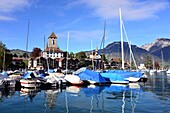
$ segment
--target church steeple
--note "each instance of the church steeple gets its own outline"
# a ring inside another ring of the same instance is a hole
[[[48,47],[57,47],[57,38],[54,32],[52,32],[50,36],[48,38]]]

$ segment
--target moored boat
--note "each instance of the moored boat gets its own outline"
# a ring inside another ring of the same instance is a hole
[[[22,75],[22,78],[20,80],[21,87],[32,88],[40,87],[40,81],[37,79],[36,78],[33,72],[34,71],[27,71],[24,75],[23,77]]]
[[[36,80],[30,79],[22,79],[20,80],[21,86],[21,87],[30,88],[35,88],[39,86],[36,82]]]
[[[66,74],[68,75],[65,75],[64,79],[70,83],[70,85],[85,85],[85,83],[76,75],[70,74]]]
[[[79,73],[77,73],[77,76],[81,78],[80,79],[83,81],[87,81],[91,84],[98,85],[106,85],[111,83],[110,79],[106,77],[102,77],[100,73],[92,70],[86,69],[82,71],[79,71]]]

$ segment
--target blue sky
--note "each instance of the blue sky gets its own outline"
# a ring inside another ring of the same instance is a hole
[[[95,49],[97,45],[100,49],[100,44],[103,36],[104,28],[104,22],[106,19],[106,40],[105,45],[115,41],[120,41],[119,13],[119,7],[122,11],[122,16],[123,20],[129,40],[133,44],[139,46],[150,43],[154,41],[158,38],[170,38],[170,0],[0,0],[0,40],[5,44],[8,49],[19,49],[26,50],[26,46],[27,26],[29,20],[30,24],[28,44],[28,51],[32,51],[34,47],[38,47],[44,50],[44,46],[43,39],[45,34],[46,40],[53,30],[58,38],[57,43],[61,50],[66,51],[67,49],[67,37],[68,31],[70,35],[69,48],[69,52],[74,52],[74,53],[91,49],[91,42],[92,40],[93,49]],[[125,42],[127,40],[124,38]]]

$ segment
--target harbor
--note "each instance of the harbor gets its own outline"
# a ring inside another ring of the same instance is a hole
[[[51,0],[47,1],[37,0],[1,0],[0,5],[0,96],[0,113],[78,113],[170,113],[170,41],[169,24],[170,1],[168,0],[86,0]]]
[[[126,112],[139,113],[148,112],[153,113],[157,112],[158,113],[163,113],[161,112],[168,113],[170,110],[170,104],[169,106],[170,98],[170,76],[164,75],[152,75],[148,77],[147,82],[143,83],[143,82],[124,84],[115,84],[98,86],[96,85],[89,85],[85,87],[81,86],[76,86],[72,85],[59,88],[51,88],[47,89],[35,88],[14,88],[0,89],[0,103],[1,113],[5,113],[13,111],[19,113],[27,113],[32,112],[41,113],[39,112],[50,113],[54,112],[61,113],[73,113],[77,111],[80,113],[88,113],[86,112],[95,113],[105,112],[110,113],[116,112],[122,113]]]

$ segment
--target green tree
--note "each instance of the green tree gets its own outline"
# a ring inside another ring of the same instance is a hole
[[[132,60],[131,63],[131,69],[136,69],[135,64]]]
[[[152,65],[151,57],[148,55],[146,57],[145,63],[144,63],[147,69],[151,69]]]
[[[41,49],[36,47],[37,48],[32,49],[34,50],[32,51],[30,56],[34,59],[40,56],[41,56],[42,49],[41,51]]]
[[[16,53],[12,56],[14,57],[18,57],[18,55]]]
[[[70,52],[70,58],[74,58],[74,53],[72,52]]]
[[[81,52],[83,51],[76,53],[76,58],[79,59],[83,59],[87,58],[87,57],[85,53],[86,52]]]
[[[105,55],[103,53],[101,56],[102,61],[105,61],[106,63],[107,60]]]
[[[4,44],[0,41],[0,69],[2,70],[4,66],[5,71],[6,69],[7,68],[12,64],[12,53],[11,55],[10,50],[8,50]],[[5,54],[5,55],[4,56],[4,54]]]
[[[85,61],[86,60],[80,60],[78,63],[78,67],[81,68],[82,67],[86,67],[87,65]]]
[[[23,57],[26,58],[28,58],[29,57],[28,53],[23,53]]]

